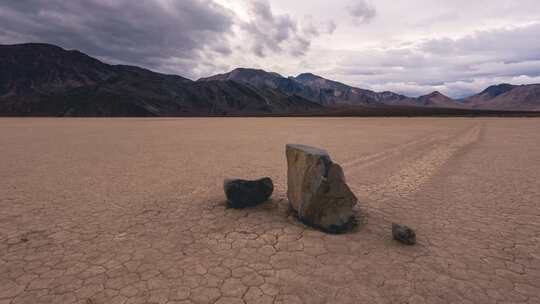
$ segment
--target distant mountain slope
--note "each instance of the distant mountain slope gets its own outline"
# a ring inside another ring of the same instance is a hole
[[[134,66],[110,65],[77,51],[69,51],[50,44],[21,44],[17,45],[0,45],[0,116],[189,116],[212,115],[274,115],[338,113],[350,111],[351,107],[376,108],[379,114],[395,107],[393,114],[418,112],[414,110],[405,110],[412,106],[426,108],[459,108],[466,107],[478,109],[513,110],[540,110],[540,85],[513,86],[505,84],[488,88],[479,94],[469,98],[460,103],[436,92],[415,99],[391,92],[376,92],[350,86],[309,73],[287,78],[275,73],[252,69],[239,69],[195,81],[175,75],[162,74]],[[372,113],[363,109],[362,113]]]
[[[325,106],[338,105],[370,105],[374,106],[388,103],[392,104],[402,100],[406,100],[407,97],[390,92],[377,93],[372,91],[353,87],[309,73],[300,74],[296,77],[285,78],[279,74],[257,69],[237,68],[227,73],[215,75],[210,77],[198,79],[201,81],[224,81],[229,80],[252,86],[258,88],[270,88],[277,89],[287,94],[298,95],[307,99]]]
[[[279,74],[258,69],[237,68],[229,72],[199,79],[198,82],[219,81],[232,81],[246,85],[256,89],[268,89],[277,90],[288,95],[296,95],[301,96],[315,102],[317,101],[306,97],[311,97],[312,93],[310,88],[303,85],[291,79],[283,77]]]
[[[204,78],[199,79],[199,81],[225,81],[229,80],[238,82],[243,83],[247,83],[252,84],[258,86],[268,86],[276,89],[280,87],[280,82],[287,83],[287,79],[277,73],[269,72],[259,69],[237,68],[230,72],[222,74],[219,74]]]
[[[272,113],[296,113],[317,110],[322,106],[297,96],[291,95],[269,88],[254,88],[230,81],[195,82],[179,76],[161,74],[137,67],[118,65],[109,65],[77,51],[67,51],[56,46],[44,44],[24,44],[20,45],[0,45],[0,115],[91,116],[167,116],[190,115],[226,115]]]
[[[462,104],[452,99],[437,91],[436,91],[429,94],[421,96],[415,99],[418,105],[418,106],[429,107],[452,108],[462,108],[466,107]]]
[[[540,111],[540,84],[522,85],[517,86],[508,84],[499,84],[501,85],[491,86],[480,93],[464,100],[464,103],[470,107],[480,109],[511,110],[519,110]]]
[[[369,90],[352,87],[336,81],[326,79],[322,77],[309,73],[304,73],[292,78],[295,80],[312,89],[324,103],[333,104],[348,104],[352,105],[359,104],[393,104],[399,101],[408,99],[404,96],[390,92],[376,92]]]
[[[23,45],[0,46],[0,96],[5,97],[28,94],[41,93],[51,93],[79,87],[90,86],[105,81],[118,75],[116,71],[109,66],[95,59],[76,51],[66,51],[56,46],[41,44],[27,44]]]

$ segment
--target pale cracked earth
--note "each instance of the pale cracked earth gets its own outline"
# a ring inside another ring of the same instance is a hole
[[[305,303],[540,303],[540,119],[442,119],[380,119],[217,118],[213,119],[1,119],[0,129],[0,303],[75,303],[90,304],[113,303]],[[286,194],[285,143],[303,143],[327,149],[335,161],[343,165],[348,182],[359,199],[360,225],[356,231],[343,235],[328,235],[304,226],[288,213]],[[250,210],[225,209],[222,181],[225,177],[255,178],[268,175],[275,180],[276,190],[271,201]],[[390,224],[394,221],[415,227],[419,243],[411,248],[391,240]]]

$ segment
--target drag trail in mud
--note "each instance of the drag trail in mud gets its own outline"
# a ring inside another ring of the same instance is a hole
[[[134,119],[0,119],[0,303],[413,303],[540,303],[540,119],[532,118],[230,118]],[[362,221],[358,230],[344,235],[329,235],[304,226],[290,215],[287,208],[285,146],[289,142],[323,147],[344,170],[348,183],[360,200],[356,209]],[[253,209],[235,210],[225,208],[222,184],[224,177],[256,178],[269,175],[274,181],[276,191],[269,202]],[[401,222],[417,229],[417,246],[408,247],[391,240],[390,222]]]

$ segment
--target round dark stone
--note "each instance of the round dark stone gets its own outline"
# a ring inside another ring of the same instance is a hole
[[[416,235],[415,231],[408,227],[404,225],[393,223],[392,226],[392,234],[394,239],[404,244],[409,245],[414,245],[416,242]]]
[[[224,181],[224,189],[228,206],[232,208],[239,208],[252,207],[267,201],[273,192],[274,187],[271,179],[267,177],[254,181],[238,179],[228,179]]]

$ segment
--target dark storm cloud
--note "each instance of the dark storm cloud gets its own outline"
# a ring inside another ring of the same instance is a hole
[[[194,78],[218,71],[229,58],[252,54],[261,57],[277,54],[287,54],[294,57],[304,55],[310,47],[312,39],[323,34],[331,34],[337,26],[332,21],[325,23],[314,23],[312,19],[297,20],[287,14],[274,14],[268,0],[251,0],[246,3],[250,6],[248,19],[241,19],[237,12],[228,9],[212,0],[147,0],[141,1],[121,0],[9,0],[0,2],[0,43],[42,42],[56,44],[68,49],[77,49],[108,62],[137,65],[164,72],[175,73]]]
[[[228,37],[231,33],[234,17],[233,13],[210,0],[154,1],[102,0],[13,0],[0,3],[0,43],[43,42],[57,44],[66,48],[78,49],[95,56],[114,61],[141,65],[153,68],[165,68],[169,62],[174,62],[177,68],[185,68],[187,74],[203,53],[227,54],[231,52]]]
[[[282,50],[281,44],[292,36],[297,30],[296,22],[293,21],[289,15],[282,15],[274,16],[267,1],[259,0],[261,1],[253,1],[250,12],[251,16],[251,21],[245,24],[244,29],[253,36],[253,42],[252,49],[255,54],[261,57],[264,57],[266,51],[278,52]]]
[[[376,10],[373,4],[367,0],[355,0],[348,8],[349,14],[354,18],[355,22],[364,23],[369,23],[376,15]]]
[[[249,12],[250,16],[250,20],[239,25],[248,35],[251,41],[251,49],[258,57],[265,57],[272,53],[277,53],[286,52],[295,57],[304,55],[310,47],[312,39],[323,34],[332,34],[336,28],[335,22],[331,21],[323,25],[314,23],[312,18],[305,18],[301,21],[297,21],[287,14],[274,14],[268,0],[253,0]]]

